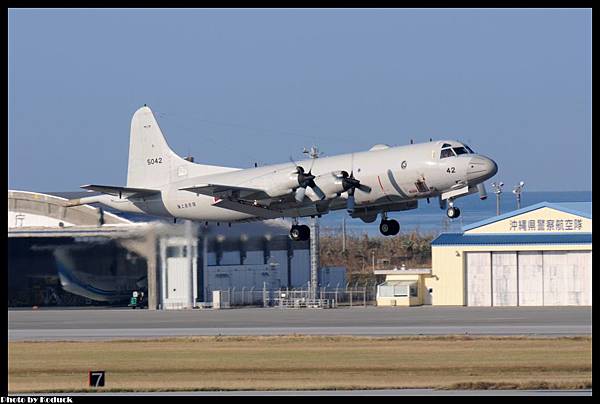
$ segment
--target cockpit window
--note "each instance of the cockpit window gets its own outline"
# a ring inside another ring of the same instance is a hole
[[[442,146],[442,148],[451,147],[451,145],[446,143],[445,142]]]
[[[454,152],[458,155],[464,154],[468,154],[469,152],[464,148],[466,147],[456,147],[452,149],[454,150]]]
[[[464,145],[464,146],[471,154],[475,154],[473,150],[467,145]]]
[[[440,155],[440,159],[442,158],[453,157],[454,155],[454,154],[451,148],[445,148],[447,149],[442,149]]]

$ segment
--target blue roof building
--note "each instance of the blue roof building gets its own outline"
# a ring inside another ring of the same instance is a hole
[[[591,305],[592,203],[586,202],[556,203],[543,202],[464,226],[461,233],[443,233],[432,241],[432,276],[425,280],[433,305],[506,306],[583,305]]]

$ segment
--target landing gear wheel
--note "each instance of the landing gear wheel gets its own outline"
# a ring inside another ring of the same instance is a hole
[[[382,220],[381,224],[380,225],[380,231],[384,236],[394,235],[398,234],[400,227],[399,223],[395,220]]]
[[[447,216],[452,219],[457,218],[460,216],[460,209],[458,208],[453,207],[449,207],[447,211]]]
[[[389,230],[390,232],[390,225],[389,221],[385,220],[383,220],[380,224],[380,226],[379,226],[381,234],[386,235],[387,237]]]
[[[387,234],[392,235],[396,235],[399,233],[400,229],[400,225],[398,221],[394,220],[389,220],[391,227],[390,232]]]
[[[302,233],[300,229],[300,226],[296,225],[293,225],[291,228],[289,236],[294,241],[298,241],[301,239]]]
[[[294,241],[299,241],[308,240],[310,237],[310,229],[308,226],[304,225],[294,225],[291,227],[290,234],[290,238]]]
[[[301,236],[301,240],[309,240],[310,236],[310,228],[306,225],[300,225]]]

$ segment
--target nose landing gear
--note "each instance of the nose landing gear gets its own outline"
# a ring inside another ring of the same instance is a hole
[[[308,240],[310,237],[310,229],[308,226],[304,225],[292,225],[290,232],[290,238],[294,241],[299,241]]]
[[[395,235],[399,233],[400,227],[399,223],[395,220],[391,219],[387,219],[387,216],[384,215],[380,224],[380,231],[382,235],[388,236]]]
[[[451,200],[449,200],[447,212],[447,216],[452,219],[458,218],[460,215],[460,209],[456,207],[454,207],[454,202]]]

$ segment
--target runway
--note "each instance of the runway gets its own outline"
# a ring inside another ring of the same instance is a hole
[[[9,310],[9,340],[92,340],[146,338],[185,336],[242,335],[290,335],[294,334],[315,335],[395,336],[460,334],[481,335],[574,336],[592,334],[592,307],[444,307],[423,306],[406,308],[363,307],[357,308],[319,309],[246,308],[219,310],[204,309],[175,311],[158,311],[118,309]]]

